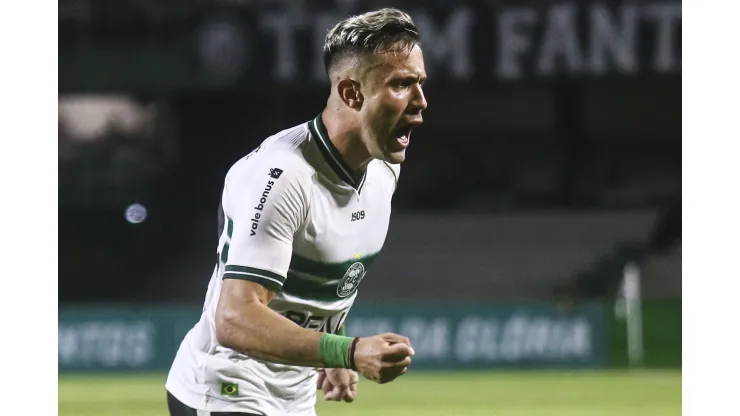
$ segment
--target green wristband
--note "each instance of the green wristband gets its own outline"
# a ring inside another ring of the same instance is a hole
[[[331,334],[325,333],[320,337],[319,350],[321,360],[326,368],[350,368],[351,362],[349,355],[352,342],[355,338]]]

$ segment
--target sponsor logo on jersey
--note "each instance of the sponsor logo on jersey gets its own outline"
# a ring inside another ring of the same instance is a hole
[[[364,265],[360,262],[355,262],[349,267],[344,276],[340,281],[337,287],[337,295],[342,298],[349,296],[359,285],[366,272]]]
[[[284,171],[278,168],[271,168],[269,172],[269,176],[275,179],[279,179],[279,178],[283,172]]]
[[[260,218],[266,202],[270,192],[274,184],[274,181],[269,181],[264,189],[258,204],[254,207],[255,213],[251,219],[252,223],[251,225],[250,236],[255,236],[259,225]]]
[[[298,325],[304,328],[320,332],[336,333],[343,324],[348,312],[344,312],[331,315],[312,314],[310,311],[302,311],[288,310],[290,311],[281,312],[281,314]]]

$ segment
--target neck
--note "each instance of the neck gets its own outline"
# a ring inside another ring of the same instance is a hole
[[[348,166],[353,169],[355,174],[364,170],[371,158],[359,135],[359,126],[353,118],[348,116],[338,109],[332,110],[327,106],[322,113],[322,120],[328,133],[329,139],[336,148]]]

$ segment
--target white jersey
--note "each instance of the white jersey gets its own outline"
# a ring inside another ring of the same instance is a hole
[[[219,261],[210,280],[201,319],[188,333],[179,348],[166,383],[167,390],[189,407],[210,412],[248,412],[273,415],[288,414],[312,414],[316,396],[316,369],[264,362],[220,346],[216,340],[214,318],[223,279],[231,278],[255,281],[278,292],[268,306],[301,326],[313,330],[335,333],[344,322],[358,292],[358,286],[384,243],[389,223],[392,196],[396,188],[400,167],[374,159],[360,177],[354,176],[331,142],[319,115],[314,120],[281,132],[267,139],[254,151],[234,164],[226,176],[220,213]]]

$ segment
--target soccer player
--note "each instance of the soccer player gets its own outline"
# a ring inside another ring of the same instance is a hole
[[[210,280],[200,321],[192,328],[181,343],[165,384],[171,416],[240,414],[263,415],[314,415],[318,384],[328,400],[354,401],[359,374],[378,383],[388,383],[406,372],[414,352],[406,336],[389,333],[359,338],[345,337],[342,327],[358,292],[359,285],[385,241],[391,210],[391,203],[412,130],[422,122],[422,111],[428,106],[421,88],[426,76],[417,28],[407,14],[395,9],[383,9],[342,20],[328,32],[323,50],[325,67],[332,87],[325,109],[313,119],[268,137],[257,149],[234,164],[226,176],[219,213],[218,261]]]

